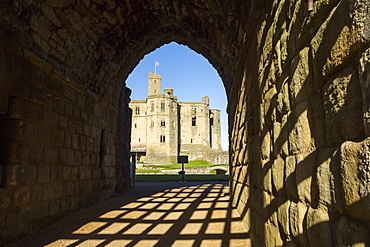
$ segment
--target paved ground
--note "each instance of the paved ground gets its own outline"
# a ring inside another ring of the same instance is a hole
[[[228,184],[224,182],[190,182],[186,183],[172,182],[138,182],[134,188],[125,192],[120,195],[88,208],[83,209],[55,224],[40,233],[30,236],[9,246],[46,246],[50,247],[71,246],[100,246],[133,246],[137,247],[156,246],[160,247],[175,246],[196,246],[229,247],[251,246],[250,241],[237,213],[230,204],[228,196],[223,196],[222,190]]]

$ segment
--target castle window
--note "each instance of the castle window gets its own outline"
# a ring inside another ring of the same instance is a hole
[[[196,126],[196,117],[193,117],[192,120],[192,126]]]
[[[150,126],[150,127],[154,127],[154,121],[151,121]]]
[[[154,103],[151,103],[151,110],[153,113],[154,109]]]
[[[161,127],[166,126],[165,123],[165,121],[161,121],[161,126],[163,126]]]
[[[165,111],[165,103],[163,102],[161,102],[161,111]]]
[[[210,125],[213,125],[214,121],[214,118],[210,118]]]
[[[137,123],[135,123],[134,126],[134,128],[137,128]]]
[[[140,107],[136,107],[135,110],[136,115],[139,115],[140,113]]]
[[[162,135],[160,137],[160,142],[163,143],[165,142],[165,137],[166,136]]]
[[[196,108],[194,106],[192,109],[192,114],[196,114]]]
[[[139,137],[138,142],[140,142],[140,138]]]
[[[156,83],[156,80],[154,80],[154,83]]]

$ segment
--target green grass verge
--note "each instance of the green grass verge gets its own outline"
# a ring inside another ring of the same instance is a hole
[[[137,168],[136,173],[159,173],[162,171],[154,169],[147,170],[149,169],[138,169]]]
[[[228,164],[212,164],[206,161],[202,160],[195,160],[193,161],[189,161],[189,163],[184,164],[184,167],[187,168],[201,167],[224,166],[228,166]],[[149,167],[158,168],[169,169],[167,170],[174,169],[178,169],[182,168],[182,164],[174,164],[172,165],[144,165],[144,167]]]
[[[159,181],[157,182],[168,181],[179,181],[183,180],[181,175],[171,174],[167,174],[165,175],[136,175],[136,181],[143,182],[152,182]],[[229,179],[229,175],[197,175],[191,175],[193,174],[187,175],[185,173],[185,178],[184,176],[185,181],[228,181]]]

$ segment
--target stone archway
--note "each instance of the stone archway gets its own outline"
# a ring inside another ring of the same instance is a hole
[[[163,44],[172,41],[187,45],[207,58],[218,71],[224,82],[229,102],[230,147],[232,171],[232,194],[256,246],[278,246],[284,244],[340,246],[358,243],[369,244],[369,207],[367,122],[368,110],[367,90],[370,36],[368,28],[370,10],[366,0],[346,1],[315,1],[314,12],[307,12],[307,1],[226,1],[196,0],[187,2],[162,0],[121,1],[109,0],[92,0],[70,1],[8,0],[0,4],[0,125],[1,129],[0,180],[0,239],[5,243],[38,231],[66,214],[110,196],[117,185],[117,163],[127,158],[121,148],[118,152],[116,143],[127,144],[127,138],[116,142],[116,135],[123,130],[129,132],[125,127],[118,127],[117,122],[119,111],[126,122],[129,114],[124,106],[128,101],[129,93],[121,83],[144,55]],[[331,234],[321,236],[324,231]]]

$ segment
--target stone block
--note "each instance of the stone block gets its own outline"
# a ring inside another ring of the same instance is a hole
[[[283,159],[279,157],[277,157],[274,161],[273,165],[272,166],[272,176],[273,186],[273,190],[275,193],[282,192],[282,191],[284,188],[284,176],[285,166],[284,168],[285,163]]]
[[[286,158],[285,167],[285,172],[284,170],[285,175],[286,195],[287,193],[288,197],[293,199],[296,200],[298,199],[297,185],[296,178],[296,157],[294,156],[289,156]]]
[[[92,152],[94,149],[94,139],[89,136],[87,136],[86,143],[86,151]]]
[[[74,193],[74,188],[75,186],[73,182],[67,182],[67,186],[66,191],[67,195],[70,196],[74,195],[75,191]]]
[[[49,202],[49,216],[52,216],[60,213],[60,200],[54,200]]]
[[[59,157],[58,159],[59,163],[66,164],[68,164],[68,149],[62,148],[60,148],[59,151]]]
[[[102,168],[100,167],[92,167],[92,179],[101,179],[102,177]]]
[[[30,143],[29,148],[29,156],[30,160],[38,163],[43,161],[43,157],[44,151],[43,153],[44,147],[44,146],[40,144],[36,143]]]
[[[325,115],[327,137],[329,144],[337,144],[343,142],[344,140],[355,139],[364,135],[363,113],[361,107],[357,107],[362,104],[361,96],[361,87],[358,81],[357,73],[352,66],[341,71],[327,82],[323,89],[323,96]]]
[[[290,216],[290,211],[289,213],[290,206],[290,202],[287,198],[285,195],[285,197],[281,195],[278,199],[278,210],[277,208],[278,223],[281,228],[283,232],[287,237],[289,240],[290,236],[290,220],[289,222]]]
[[[59,199],[66,196],[67,192],[66,194],[66,190],[67,186],[66,183],[61,183],[61,182],[57,184],[56,184],[54,188],[54,197],[55,199]]]
[[[261,172],[263,173],[261,174],[263,179],[263,190],[269,193],[272,193],[272,169],[273,161],[268,161],[266,162],[264,161],[262,162],[263,166]]]
[[[77,119],[81,119],[81,110],[79,108],[75,107],[74,109],[73,107],[73,117]],[[76,129],[77,127],[77,122],[76,124]]]
[[[23,163],[28,161],[29,153],[29,143],[25,142],[21,142],[17,147],[17,157],[19,161]]]
[[[50,138],[51,128],[48,126],[39,124],[41,125],[35,125],[35,134],[36,142],[43,144],[49,144],[50,142]]]
[[[21,184],[33,184],[37,182],[37,167],[36,165],[28,164],[22,164],[21,166],[20,164],[19,176],[19,180]]]
[[[77,150],[73,153],[75,153],[74,162],[75,165],[81,165],[82,163],[82,152],[78,150]]]
[[[288,137],[290,154],[305,153],[312,149],[311,145],[312,145],[310,122],[309,121],[307,112],[308,106],[308,101],[304,101],[298,105],[294,108],[292,113],[289,117],[288,122],[288,129],[289,135]]]
[[[54,184],[43,184],[42,187],[42,201],[50,201],[54,199]]]
[[[14,78],[6,73],[1,71],[2,68],[0,68],[0,90],[5,93],[11,93],[13,91],[14,83]]]
[[[39,165],[37,169],[37,183],[46,183],[50,181],[50,166],[48,165]]]
[[[56,112],[60,113],[64,113],[65,111],[65,101],[63,101],[63,100],[59,98],[55,98],[54,101],[54,108],[53,108]]]
[[[7,113],[9,105],[8,102],[9,104],[9,95],[8,93],[0,92],[0,115],[3,115]]]
[[[42,96],[43,98],[42,94],[37,94],[32,96],[39,97],[36,101],[32,98],[31,97],[31,87],[28,83],[24,83],[24,81],[20,80],[14,79],[14,90],[12,94],[13,95],[18,98],[20,98],[27,101],[30,100],[36,103],[43,103]],[[37,91],[38,89],[34,87],[32,87],[33,91]]]
[[[6,188],[0,188],[0,210],[4,210],[10,206],[11,202],[11,190]],[[0,218],[1,220],[1,216]]]
[[[332,239],[331,227],[329,214],[328,212],[328,208],[322,207],[316,209],[309,207],[307,215],[307,234],[310,242],[310,246],[324,247],[329,246],[334,246]]]
[[[76,102],[77,94],[75,90],[67,86],[63,86],[63,93],[64,97],[74,104],[78,103]]]
[[[4,169],[2,165],[0,165],[0,185],[1,185],[3,181]]]
[[[49,213],[49,203],[47,202],[43,202],[34,205],[35,219],[41,219],[47,217]]]
[[[69,122],[69,121],[68,117],[63,115],[59,115],[59,126],[64,128],[68,128]]]
[[[313,203],[317,201],[317,191],[316,187],[317,185],[315,180],[316,178],[316,162],[317,152],[314,152],[310,154],[299,154],[297,155],[296,178],[298,197],[300,201],[308,203]]]
[[[0,137],[3,141],[6,140],[18,141],[22,140],[22,127],[24,123],[23,121],[12,119],[0,119]]]
[[[53,146],[45,146],[44,149],[44,162],[48,164],[56,164],[58,161],[58,148]]]
[[[15,191],[15,205],[18,206],[23,206],[29,203],[30,199],[30,187],[28,186],[26,187],[20,188]]]
[[[72,165],[75,164],[75,151],[72,149],[68,149],[68,164]]]
[[[306,217],[306,216],[308,209],[305,203],[301,202],[296,203],[292,202],[290,204],[289,213],[290,231],[292,236],[298,239],[301,245],[306,246],[310,246],[307,234],[305,231],[306,225],[304,224]]]
[[[263,134],[260,151],[262,160],[266,160],[270,159],[270,154],[272,150],[271,149],[272,145],[271,140],[271,135],[269,131],[267,131]]]
[[[59,124],[59,117],[58,113],[56,113],[52,111],[48,110],[44,110],[43,117],[43,123],[50,126],[55,126],[56,128]]]
[[[44,14],[46,18],[50,20],[55,26],[60,27],[62,26],[62,24],[58,17],[56,15],[52,8],[46,3],[45,2],[41,4],[41,10],[43,14]]]
[[[72,172],[71,179],[69,179],[73,181],[78,179],[79,167],[72,167],[72,169],[71,174]]]
[[[310,51],[309,47],[304,47],[299,53],[296,57],[294,57],[290,68],[291,74],[291,80],[289,84],[289,90],[293,105],[297,104],[308,98],[314,91],[313,82],[312,72],[310,72],[309,61],[308,63],[309,57],[309,51]]]
[[[45,93],[40,89],[36,87],[30,86],[30,93],[29,91],[30,97],[29,96],[30,101],[31,101],[38,104],[43,105],[45,101],[46,97]]]
[[[7,186],[12,185],[16,185],[21,184],[20,177],[20,165],[5,165],[3,166],[4,170],[4,174],[3,181],[4,179],[3,185],[7,187]]]
[[[332,156],[333,156],[336,150],[337,149],[331,148],[329,149],[320,150],[318,154],[317,163],[318,166],[316,174],[317,179],[318,195],[319,204],[326,205],[324,206],[329,206],[333,200],[332,199],[332,193],[331,189],[333,185],[334,181],[333,180],[333,175],[331,169]]]
[[[61,130],[54,128],[53,128],[51,129],[50,138],[50,144],[56,147],[60,147],[59,148],[64,146],[65,131]]]
[[[343,193],[343,199],[346,213],[352,217],[362,220],[370,221],[370,165],[370,138],[368,138],[362,142],[354,142],[348,141],[343,143],[340,148],[341,162],[341,176]]]
[[[53,165],[51,166],[50,167],[50,180],[53,181],[62,181],[63,179],[63,174],[64,166],[60,165]]]
[[[31,187],[30,196],[30,201],[32,204],[36,203],[40,203],[42,199],[42,185],[34,185]]]
[[[369,227],[352,218],[347,217],[343,216],[337,220],[333,225],[333,242],[335,246],[352,246],[365,247],[370,245],[370,232]]]

